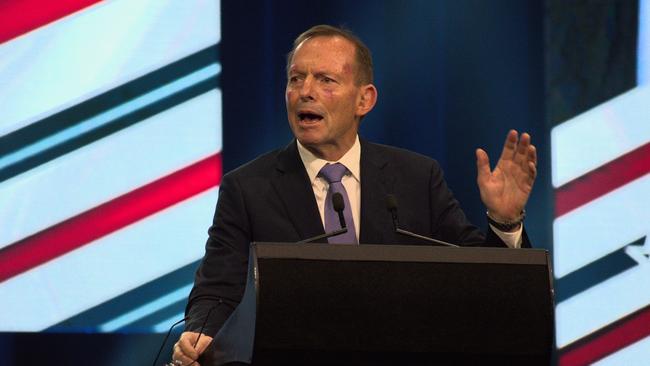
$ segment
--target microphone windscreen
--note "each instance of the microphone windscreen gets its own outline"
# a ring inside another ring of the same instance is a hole
[[[397,201],[396,197],[392,194],[388,194],[386,198],[386,206],[388,210],[392,212],[393,211],[397,210]]]
[[[344,210],[345,208],[345,204],[342,196],[341,193],[337,192],[332,195],[332,200],[333,208],[336,212],[340,212]]]

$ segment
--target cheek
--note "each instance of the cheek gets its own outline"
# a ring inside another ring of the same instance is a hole
[[[288,90],[287,90],[285,94],[285,100],[287,108],[289,108],[295,98],[296,93],[294,91]]]
[[[322,89],[323,95],[325,97],[331,100],[332,99],[333,99],[335,95],[334,94],[334,89],[332,88],[327,88],[327,87]]]

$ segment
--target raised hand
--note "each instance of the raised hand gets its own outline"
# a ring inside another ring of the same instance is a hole
[[[506,139],[501,156],[495,167],[491,172],[489,158],[486,152],[481,149],[476,149],[477,167],[477,181],[482,201],[489,211],[491,216],[501,221],[513,221],[517,219],[524,208],[531,192],[537,172],[537,162],[536,149],[531,143],[531,138],[529,134],[523,133],[520,139],[516,130],[510,130]]]

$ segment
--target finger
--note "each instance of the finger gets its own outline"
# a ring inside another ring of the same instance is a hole
[[[500,159],[501,160],[513,160],[517,145],[518,134],[516,130],[510,130],[506,138]]]
[[[477,180],[479,184],[484,181],[487,180],[491,173],[490,169],[490,165],[489,158],[487,154],[484,150],[480,148],[476,150],[477,168]]]
[[[183,355],[188,357],[192,360],[199,358],[199,354],[193,346],[194,342],[195,342],[197,337],[198,337],[198,333],[191,332],[183,333],[181,337],[177,343],[179,347],[180,351]]]
[[[179,361],[185,366],[191,365],[195,366],[196,365],[195,360],[182,354],[180,355],[174,355],[173,358],[174,362],[178,362]]]
[[[530,135],[527,133],[523,133],[521,136],[517,145],[516,151],[514,159],[517,163],[525,163],[527,159],[528,153],[528,149],[530,145],[531,139]]]
[[[182,351],[180,349],[178,342],[174,344],[173,349],[172,359],[175,360],[179,357],[183,355]]]
[[[532,162],[530,162],[528,163],[529,173],[529,177],[528,175],[529,180],[529,184],[532,186],[536,177],[537,173],[537,169],[536,165]]]
[[[202,354],[211,343],[213,338],[203,334],[199,340],[195,348],[197,350],[198,354]]]
[[[533,163],[536,167],[537,165],[537,157],[536,148],[535,146],[531,144],[528,149],[528,161]]]
[[[173,349],[173,353],[172,358],[175,362],[181,361],[183,365],[188,365],[194,360],[184,353],[183,352],[180,346],[179,342],[178,342],[174,345]]]

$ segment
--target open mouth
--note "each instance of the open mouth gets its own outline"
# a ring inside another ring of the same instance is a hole
[[[321,121],[324,117],[314,112],[299,112],[298,114],[298,118],[300,122],[312,123]]]

